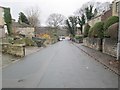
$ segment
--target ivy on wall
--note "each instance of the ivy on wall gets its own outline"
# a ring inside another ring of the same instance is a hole
[[[8,33],[10,36],[12,32],[12,26],[11,28],[12,23],[12,19],[10,11],[10,8],[4,8],[4,19],[7,27]]]

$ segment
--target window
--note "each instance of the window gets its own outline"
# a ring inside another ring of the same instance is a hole
[[[119,3],[118,1],[116,4],[116,12],[118,12],[118,11],[119,7],[118,9]]]
[[[2,16],[4,19],[4,12],[2,12]]]

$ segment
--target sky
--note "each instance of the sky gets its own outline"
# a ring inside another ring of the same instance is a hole
[[[11,9],[12,18],[17,20],[18,18],[18,16],[19,12],[23,12],[26,13],[26,10],[32,7],[37,7],[40,11],[40,21],[42,26],[45,26],[46,25],[46,21],[49,15],[53,13],[59,13],[65,16],[66,17],[71,16],[69,15],[73,15],[74,12],[78,9],[85,3],[90,1],[91,0],[0,0],[0,6],[6,7],[10,7]],[[92,1],[107,2],[111,2],[114,0],[92,0]]]

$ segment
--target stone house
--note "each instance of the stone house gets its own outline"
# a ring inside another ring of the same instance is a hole
[[[110,6],[110,10],[107,11],[102,13],[101,15],[98,15],[94,17],[89,21],[88,22],[89,25],[92,26],[96,23],[101,21],[105,21],[107,19],[111,16],[118,16],[118,8],[119,10],[118,5],[120,1],[120,0],[114,0]]]
[[[34,27],[30,27],[30,26],[24,23],[20,24],[17,22],[16,23],[13,19],[12,24],[13,35],[14,34],[18,34],[25,35],[27,37],[31,37],[29,38],[35,37],[35,28]]]
[[[88,24],[91,26],[94,26],[95,24],[96,23],[101,21],[105,21],[107,19],[111,16],[112,16],[112,9],[111,9],[107,11],[102,13],[103,14],[93,17],[89,22],[88,20]]]

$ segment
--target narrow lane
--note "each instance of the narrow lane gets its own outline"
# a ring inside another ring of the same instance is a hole
[[[3,87],[19,88],[27,88],[25,87],[32,88],[117,88],[118,86],[118,76],[112,72],[106,69],[105,68],[105,67],[96,61],[74,46],[74,45],[67,41],[62,41],[38,52],[28,57],[22,58],[24,59],[8,67],[3,69]]]

